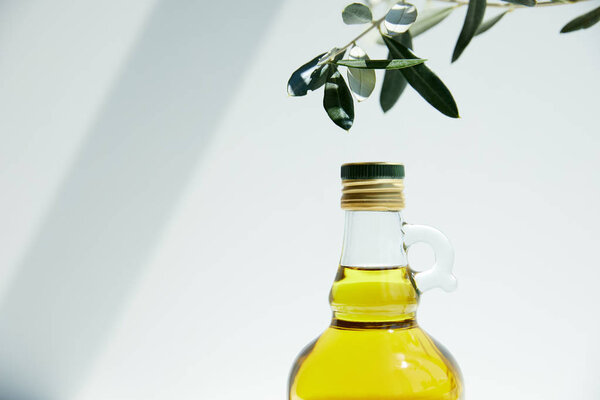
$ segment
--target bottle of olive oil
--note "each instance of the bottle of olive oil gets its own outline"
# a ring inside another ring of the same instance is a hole
[[[293,365],[289,382],[289,400],[455,400],[464,398],[464,390],[459,368],[451,355],[437,342],[421,329],[415,318],[420,295],[427,290],[438,287],[450,292],[456,287],[456,281],[452,273],[454,254],[447,237],[431,227],[405,224],[401,212],[404,207],[403,187],[404,165],[388,163],[356,163],[343,165],[341,171],[343,189],[341,204],[346,213],[344,240],[340,264],[329,298],[333,314],[331,324],[322,335],[304,348]],[[416,242],[424,242],[432,246],[437,261],[431,269],[421,272],[413,272],[407,264],[406,250]]]

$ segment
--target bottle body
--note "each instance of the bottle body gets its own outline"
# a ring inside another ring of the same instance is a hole
[[[456,400],[462,398],[463,387],[459,368],[453,358],[445,349],[418,326],[415,315],[419,296],[410,269],[404,265],[385,268],[365,268],[340,266],[330,297],[334,315],[331,325],[323,334],[300,353],[292,369],[289,385],[289,400],[296,400],[389,400]]]

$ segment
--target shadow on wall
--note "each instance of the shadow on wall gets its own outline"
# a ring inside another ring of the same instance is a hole
[[[236,60],[250,59],[264,31],[265,24],[254,22],[270,20],[281,2],[269,0],[260,3],[238,2],[233,8],[229,2],[184,1],[176,2],[163,0],[157,4],[120,76],[88,134],[77,157],[48,211],[0,305],[0,399],[65,400],[72,396],[79,386],[97,355],[153,248],[193,170],[240,78]]]

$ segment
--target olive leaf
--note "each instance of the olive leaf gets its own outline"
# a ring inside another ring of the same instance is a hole
[[[387,32],[391,37],[407,31],[415,21],[417,17],[417,10],[415,6],[401,1],[395,4],[386,15],[383,23]]]
[[[372,21],[372,14],[370,9],[366,5],[359,3],[352,3],[344,8],[342,15],[343,22],[349,25],[356,24],[361,24],[368,23]]]
[[[288,82],[287,90],[289,95],[294,96],[303,96],[307,94],[308,90],[314,90],[324,84],[323,74],[321,73],[325,66],[326,65],[320,65],[319,62],[323,56],[328,53],[322,53],[296,70],[291,76]]]
[[[371,69],[358,68],[349,67],[347,71],[347,78],[350,89],[354,94],[358,102],[366,100],[375,88],[376,78],[375,70]],[[367,62],[370,61],[367,55],[361,47],[353,46],[349,53],[350,60],[346,62],[351,64],[354,62],[364,64],[366,68]]]
[[[469,0],[468,7],[464,23],[455,47],[452,57],[452,62],[456,61],[460,56],[470,42],[483,19],[487,3],[486,0]]]
[[[380,105],[384,113],[390,110],[394,106],[406,87],[407,86],[407,82],[400,70],[394,70],[386,70],[380,94]],[[408,48],[413,48],[410,30],[394,38]],[[389,51],[388,55],[388,59],[393,59],[393,55]]]
[[[313,91],[319,88],[325,84],[327,78],[331,73],[331,66],[328,64],[324,64],[314,70],[311,75],[309,79],[308,86],[307,84],[309,90]]]
[[[474,36],[476,36],[481,34],[485,32],[491,28],[505,16],[510,10],[505,10],[505,11],[485,21],[480,25],[476,31]]]
[[[340,127],[348,131],[352,127],[354,118],[354,107],[352,95],[339,71],[336,68],[333,73],[329,76],[325,85],[323,105],[328,115],[333,122]]]
[[[561,29],[560,33],[566,33],[582,29],[586,29],[592,26],[597,23],[600,19],[600,7],[599,7],[589,12],[574,19],[568,23]]]
[[[410,31],[413,38],[428,30],[432,28],[441,22],[452,13],[452,11],[457,7],[453,6],[448,7],[435,9],[427,9],[419,14],[414,24],[410,27]]]
[[[430,70],[425,64],[420,64],[413,67],[400,70],[407,81],[423,98],[439,111],[448,116],[454,118],[458,118],[459,114],[456,104],[450,92],[437,75]],[[416,59],[417,57],[405,46],[392,38],[383,37],[390,52],[395,58]]]
[[[425,59],[415,59],[397,59],[375,60],[341,60],[334,63],[339,66],[344,66],[352,68],[369,70],[378,69],[395,70],[399,69],[408,68],[422,63],[426,61]]]
[[[536,5],[537,4],[536,0],[501,0],[503,1],[514,4],[521,5],[529,7],[532,7]]]

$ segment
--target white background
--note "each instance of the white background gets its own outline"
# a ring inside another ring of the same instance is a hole
[[[451,350],[464,370],[468,399],[600,399],[599,261],[600,137],[597,120],[600,27],[560,36],[557,32],[567,21],[595,6],[589,4],[512,12],[488,33],[476,38],[456,64],[448,63],[465,10],[415,40],[415,50],[452,90],[463,118],[446,119],[409,89],[390,113],[382,115],[375,97],[357,106],[356,123],[349,135],[332,124],[321,108],[321,92],[302,98],[288,98],[284,88],[291,71],[319,53],[346,42],[362,28],[344,26],[339,15],[345,1],[298,0],[226,3],[199,1],[10,1],[0,2],[0,395],[8,399],[285,399],[288,370],[297,352],[329,324],[328,292],[337,267],[344,217],[339,207],[339,164],[349,161],[385,160],[405,162],[408,222],[435,225],[454,242],[459,290],[451,295],[436,290],[423,296],[419,316],[421,325]],[[410,259],[423,268],[432,258],[422,247]]]

